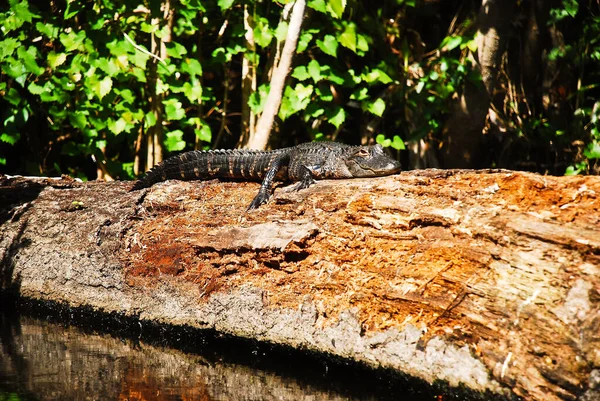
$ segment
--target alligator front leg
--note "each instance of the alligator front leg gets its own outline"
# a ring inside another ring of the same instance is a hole
[[[273,182],[277,174],[281,167],[289,163],[289,154],[281,154],[273,161],[269,169],[265,175],[262,182],[258,193],[248,207],[247,210],[255,209],[264,204],[270,199]]]
[[[297,191],[308,188],[308,187],[316,182],[314,178],[313,177],[313,172],[307,167],[302,165],[301,170],[300,177],[300,182],[292,188],[292,190]]]

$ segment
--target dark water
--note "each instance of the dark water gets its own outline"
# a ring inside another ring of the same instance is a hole
[[[233,339],[189,329],[166,329],[116,317],[106,318],[82,311],[34,306],[1,301],[0,310],[0,401],[39,400],[307,400],[436,400],[465,399],[456,395],[450,396],[423,383],[357,366],[348,366],[343,362],[324,357]]]

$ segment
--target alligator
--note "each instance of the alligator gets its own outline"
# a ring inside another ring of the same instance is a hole
[[[298,182],[293,190],[301,190],[315,183],[315,179],[373,177],[390,175],[401,171],[400,163],[386,154],[381,145],[365,146],[355,146],[332,142],[309,142],[286,148],[269,151],[247,150],[224,150],[190,151],[168,158],[150,170],[134,184],[131,191],[149,187],[156,183],[170,179],[193,180],[206,180],[218,178],[258,181],[262,181],[259,191],[249,206],[248,210],[257,208],[269,200],[274,180]]]

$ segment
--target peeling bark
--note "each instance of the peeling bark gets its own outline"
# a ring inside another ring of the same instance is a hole
[[[159,323],[215,329],[224,333],[331,354],[375,366],[391,368],[431,382],[438,380],[480,391],[518,395],[533,400],[594,399],[600,368],[600,185],[599,177],[551,177],[507,171],[422,170],[384,178],[324,181],[297,193],[278,187],[271,203],[251,213],[244,212],[259,184],[226,182],[165,182],[141,192],[128,192],[130,183],[78,183],[66,180],[33,181],[0,178],[0,274],[2,289],[15,291],[24,297],[90,306],[104,312],[114,311]]]

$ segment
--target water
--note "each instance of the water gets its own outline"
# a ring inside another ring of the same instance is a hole
[[[434,400],[448,399],[446,395],[426,385],[355,366],[347,366],[342,362],[290,350],[284,350],[255,343],[200,333],[194,330],[168,329],[157,327],[145,327],[138,322],[120,320],[116,317],[105,319],[85,312],[63,309],[58,313],[51,308],[17,306],[4,302],[0,309],[0,401],[39,400],[195,400],[209,401],[230,400]]]

